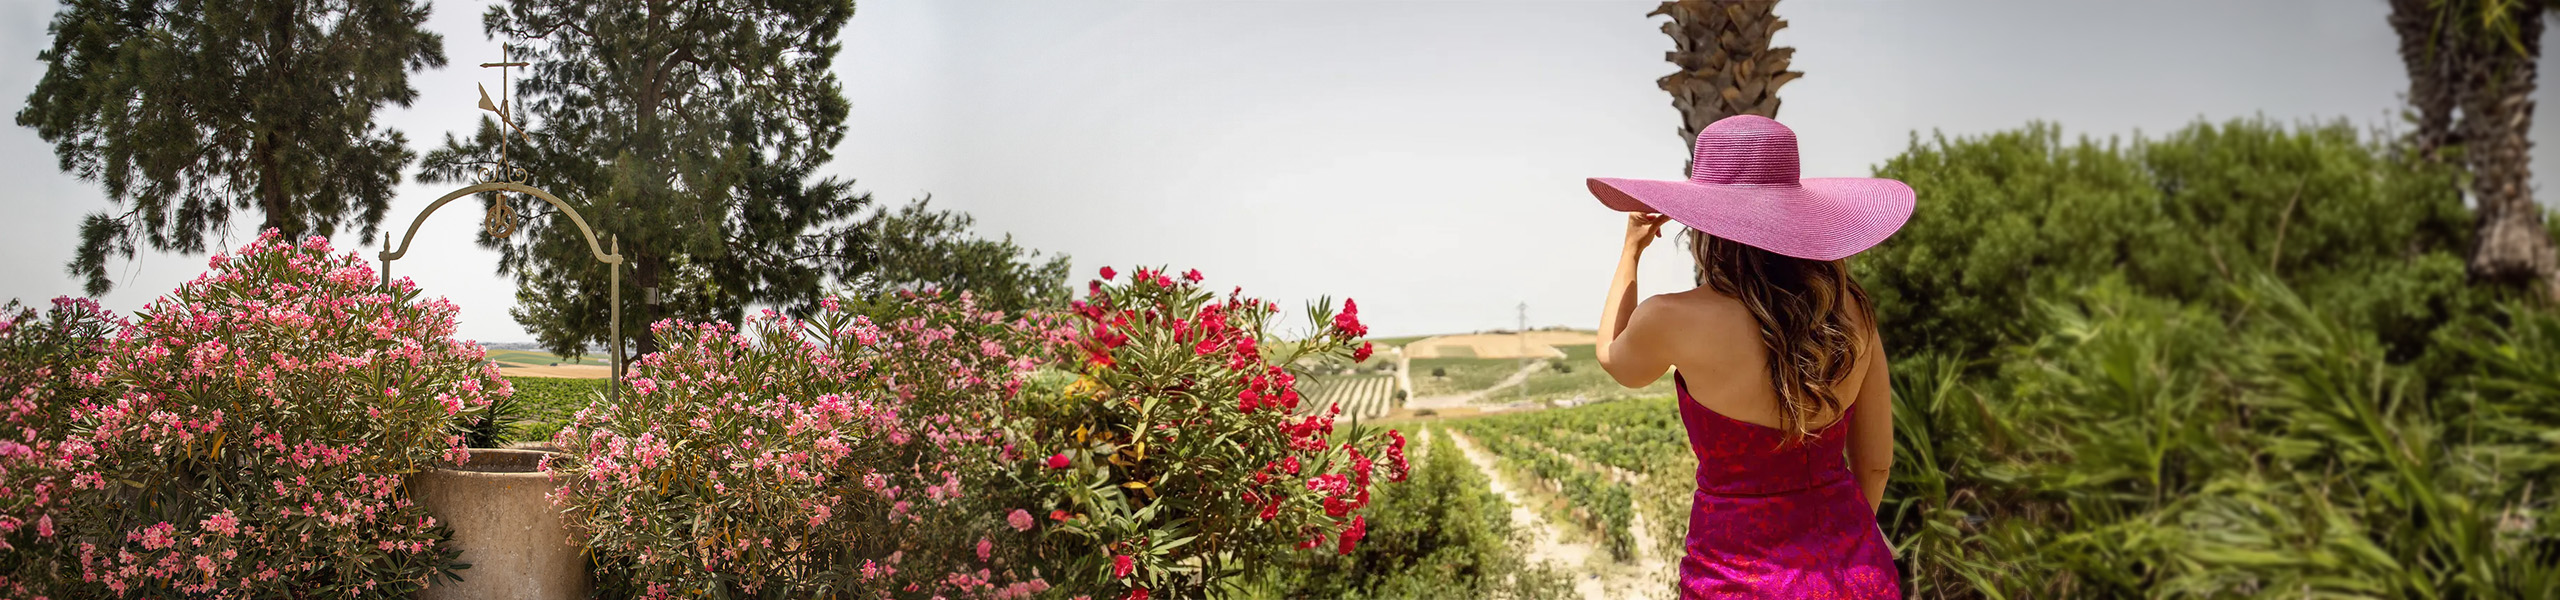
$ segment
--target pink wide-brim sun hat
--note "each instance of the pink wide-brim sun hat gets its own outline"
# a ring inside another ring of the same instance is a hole
[[[1877,178],[1800,178],[1798,147],[1793,132],[1773,119],[1742,114],[1717,121],[1703,130],[1696,139],[1690,179],[1677,181],[1611,178],[1588,178],[1588,189],[1607,207],[1618,211],[1659,213],[1700,232],[1784,255],[1813,260],[1836,260],[1861,252],[1885,240],[1906,223],[1914,207],[1915,192],[1900,181]]]

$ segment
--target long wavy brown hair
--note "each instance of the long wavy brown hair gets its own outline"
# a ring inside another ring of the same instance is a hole
[[[1767,370],[1779,402],[1780,429],[1787,431],[1790,442],[1804,440],[1817,433],[1809,422],[1814,416],[1843,410],[1834,388],[1850,376],[1855,365],[1859,324],[1874,322],[1870,296],[1852,277],[1845,260],[1819,261],[1786,256],[1691,230],[1687,234],[1696,265],[1696,283],[1740,300],[1756,318],[1768,355]]]

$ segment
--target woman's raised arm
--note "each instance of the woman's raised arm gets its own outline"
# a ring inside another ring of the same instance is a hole
[[[1670,367],[1665,353],[1653,346],[1661,336],[1652,332],[1650,327],[1639,327],[1629,332],[1629,323],[1641,319],[1637,294],[1638,267],[1643,249],[1660,235],[1660,228],[1668,218],[1658,214],[1630,213],[1618,266],[1610,284],[1594,350],[1597,361],[1620,385],[1632,388],[1645,386],[1657,379]]]

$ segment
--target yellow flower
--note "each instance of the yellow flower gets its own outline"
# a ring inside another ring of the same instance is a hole
[[[1078,380],[1069,386],[1067,390],[1069,396],[1099,397],[1109,390],[1097,380],[1089,376],[1081,376]]]

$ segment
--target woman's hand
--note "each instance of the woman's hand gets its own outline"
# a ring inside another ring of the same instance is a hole
[[[1625,239],[1623,248],[1628,251],[1641,251],[1655,239],[1661,235],[1660,228],[1668,220],[1667,216],[1654,213],[1629,213]]]

